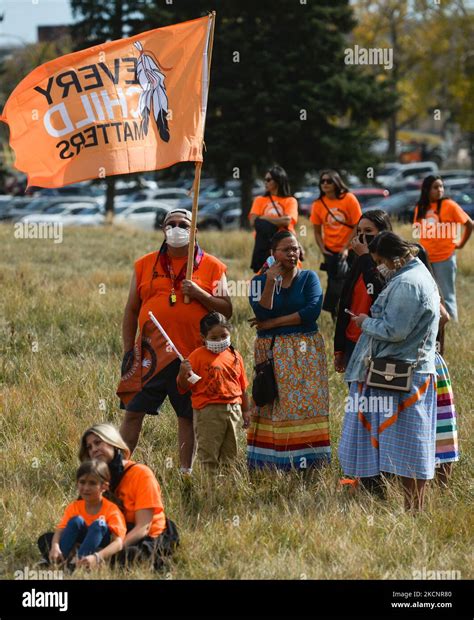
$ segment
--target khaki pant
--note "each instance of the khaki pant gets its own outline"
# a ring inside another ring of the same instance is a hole
[[[215,468],[220,464],[232,461],[237,457],[238,447],[238,429],[242,419],[241,408],[240,404],[211,404],[199,410],[194,410],[194,420],[197,445],[197,457],[200,463],[209,468]]]

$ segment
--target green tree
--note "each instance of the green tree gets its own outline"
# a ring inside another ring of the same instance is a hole
[[[71,0],[71,5],[73,16],[76,20],[72,27],[72,35],[75,49],[77,50],[103,43],[107,41],[120,39],[127,35],[132,35],[143,30],[143,16],[142,12],[147,0]],[[106,178],[106,202],[105,207],[107,220],[112,221],[114,208],[116,176],[111,176]]]
[[[358,67],[345,64],[344,57],[347,36],[356,24],[348,0],[323,0],[308,2],[262,0],[258,2],[219,0],[217,17],[206,133],[207,152],[205,159],[219,178],[239,175],[242,181],[243,224],[251,203],[251,186],[256,174],[263,172],[266,166],[276,161],[287,169],[295,185],[299,184],[306,172],[328,166],[363,172],[366,166],[373,161],[368,150],[373,135],[372,122],[381,121],[389,115],[394,105],[394,98],[389,85],[363,73]],[[159,27],[198,17],[206,13],[210,6],[208,0],[176,0],[173,4],[148,7],[145,11],[147,27]]]

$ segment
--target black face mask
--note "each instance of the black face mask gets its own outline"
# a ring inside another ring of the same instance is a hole
[[[361,234],[358,236],[360,243],[362,243],[368,245],[372,242],[376,235],[370,234]]]

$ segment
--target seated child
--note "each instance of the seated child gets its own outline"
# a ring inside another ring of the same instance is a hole
[[[177,378],[178,391],[182,393],[191,390],[191,396],[194,413],[198,460],[209,469],[215,469],[219,464],[231,461],[237,457],[238,445],[238,425],[243,416],[243,427],[247,428],[250,422],[249,401],[246,391],[248,384],[242,357],[231,345],[230,336],[231,325],[221,313],[211,312],[202,318],[200,325],[201,336],[204,344],[189,355],[189,359],[183,361]],[[193,371],[202,378],[197,383],[191,384],[187,379]]]
[[[79,544],[77,552],[76,566],[95,567],[121,550],[126,533],[126,524],[124,516],[116,504],[103,497],[103,493],[108,489],[110,480],[110,472],[106,463],[97,460],[83,461],[77,471],[76,480],[80,498],[68,505],[51,541],[49,560],[54,563],[68,560],[74,557],[75,548]]]

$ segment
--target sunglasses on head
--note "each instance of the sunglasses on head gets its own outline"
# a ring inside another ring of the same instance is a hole
[[[332,184],[335,182],[331,179],[327,178],[322,178],[320,182],[321,186],[323,184]]]
[[[167,228],[171,228],[178,227],[184,229],[189,229],[190,227],[189,223],[185,222],[178,222],[170,221],[165,224],[165,229]]]

